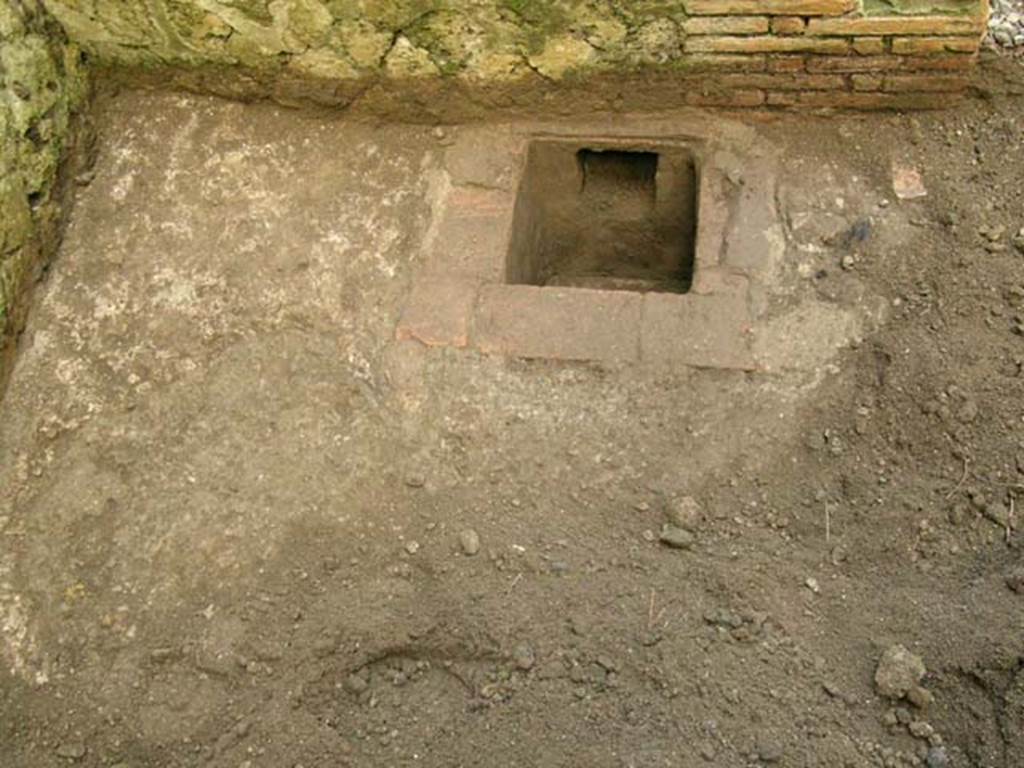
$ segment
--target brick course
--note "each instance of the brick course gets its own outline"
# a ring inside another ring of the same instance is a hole
[[[949,104],[947,97],[962,94],[969,83],[968,73],[974,67],[989,10],[986,0],[963,0],[961,14],[866,15],[860,3],[841,0],[690,0],[685,7],[692,16],[686,23],[685,54],[713,62],[715,56],[728,57],[728,68],[704,67],[709,73],[703,88],[705,97],[722,104],[779,107],[831,107],[861,109],[928,108]]]

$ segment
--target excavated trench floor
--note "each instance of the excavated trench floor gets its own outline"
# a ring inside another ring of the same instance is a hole
[[[1022,112],[1020,102],[975,103],[959,114],[758,121],[694,112],[434,127],[363,123],[185,95],[126,91],[99,102],[100,158],[80,189],[61,251],[39,289],[0,414],[0,737],[3,766],[669,766],[1015,766],[1024,764],[1024,603],[1019,524],[1024,477],[1024,246]],[[897,642],[923,657],[929,708],[881,697],[872,680],[880,654]],[[900,201],[892,188],[893,164],[921,170],[928,197]]]

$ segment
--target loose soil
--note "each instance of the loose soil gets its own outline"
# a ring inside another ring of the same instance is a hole
[[[393,341],[395,324],[431,223],[431,204],[456,127],[378,125],[178,94],[125,91],[96,105],[102,144],[94,173],[83,179],[63,248],[39,290],[0,414],[0,765],[7,766],[630,766],[935,766],[1010,768],[1024,765],[1024,561],[1024,237],[1024,100],[999,93],[944,114],[759,119],[753,130],[780,153],[779,203],[786,229],[786,257],[774,292],[763,298],[770,317],[813,306],[790,336],[814,363],[766,373],[635,369],[496,358]],[[885,699],[873,687],[877,660],[896,642],[924,659],[928,708]],[[921,170],[928,197],[898,201],[891,188],[893,161]],[[846,317],[854,330],[837,340],[814,317]],[[658,540],[667,518],[689,531]]]

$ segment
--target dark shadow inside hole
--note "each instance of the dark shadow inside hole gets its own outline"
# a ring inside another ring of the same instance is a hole
[[[508,258],[507,278],[509,283],[618,290],[687,293],[693,280],[698,178],[694,156],[687,148],[675,146],[644,149],[580,146],[569,142],[543,141],[532,144],[517,202],[512,241]]]

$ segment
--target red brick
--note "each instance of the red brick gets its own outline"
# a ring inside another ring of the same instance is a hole
[[[681,60],[681,68],[686,72],[763,71],[766,66],[766,57],[762,54],[755,55],[733,54],[699,54],[697,55],[689,55]]]
[[[689,17],[683,24],[684,32],[689,35],[709,35],[764,34],[769,31],[769,18],[765,16],[738,16],[704,17]]]
[[[803,56],[777,56],[769,59],[768,64],[768,70],[772,72],[781,73],[793,73],[805,71],[805,60]]]
[[[798,94],[791,92],[768,92],[766,95],[766,105],[777,107],[792,107],[798,105]]]
[[[584,361],[589,360],[630,363],[638,361],[640,325],[642,313],[642,294],[632,292],[553,288],[518,285],[491,285],[482,287],[475,315],[473,342],[484,353],[519,357]]]
[[[788,35],[800,35],[804,33],[806,29],[806,22],[802,17],[782,16],[772,17],[770,28],[772,34],[787,36]]]
[[[908,74],[907,75],[885,76],[883,83],[883,90],[896,93],[909,92],[955,92],[963,90],[966,86],[968,81],[964,76],[954,75]]]
[[[891,55],[850,57],[815,56],[808,57],[806,67],[809,72],[888,72],[918,69],[933,70],[969,70],[977,60],[974,56],[958,54],[945,56],[908,57]]]
[[[746,108],[760,106],[764,101],[764,92],[750,89],[729,91],[725,90],[691,91],[686,93],[685,99],[687,104],[693,106],[741,107]]]
[[[966,55],[959,54],[955,55],[920,57],[905,57],[903,63],[903,68],[910,70],[917,69],[943,71],[962,71],[972,69],[977,61],[977,57],[973,55]]]
[[[730,205],[724,191],[727,180],[724,172],[712,164],[704,170],[698,190],[698,204],[697,219],[699,223],[695,253],[696,271],[697,275],[718,265],[720,260],[730,218]]]
[[[514,209],[514,193],[510,191],[492,190],[470,187],[455,187],[449,193],[436,230],[428,245],[427,272],[432,274],[465,276],[485,280],[500,279],[504,271],[504,258],[510,234]]]
[[[401,341],[410,340],[418,341],[427,346],[443,346],[464,347],[468,345],[470,319],[478,288],[477,284],[471,281],[454,278],[435,278],[425,277],[416,282],[403,310],[396,332],[396,338]]]
[[[878,37],[859,37],[854,39],[852,45],[854,52],[860,55],[880,55],[886,53],[886,48],[885,39]]]
[[[700,296],[713,295],[722,295],[745,298],[749,295],[750,278],[737,270],[725,267],[710,267],[697,270],[691,289],[691,294]]]
[[[881,76],[868,74],[855,74],[850,77],[855,91],[877,91],[881,90],[883,81]]]
[[[832,57],[821,56],[823,57],[809,57],[807,61],[807,71],[812,72],[855,72],[888,71],[899,69],[906,63],[901,57],[891,56]]]
[[[892,41],[892,53],[903,55],[924,55],[950,53],[974,53],[978,51],[980,40],[976,35],[971,37],[918,37],[896,38]]]
[[[764,90],[821,90],[844,89],[845,81],[843,75],[807,74],[753,74],[738,74],[722,75],[714,79],[715,83],[726,88],[758,88]]]
[[[850,40],[838,38],[778,37],[770,36],[712,36],[687,38],[685,45],[686,52],[699,53],[814,53],[836,55],[850,53]]]
[[[831,19],[812,19],[808,25],[808,33],[812,35],[831,36],[876,35],[962,35],[981,34],[984,28],[983,22],[977,18],[965,16],[932,16],[857,17],[853,16]]]
[[[685,4],[687,13],[694,15],[722,15],[755,14],[807,16],[840,15],[855,10],[859,0],[688,0]]]

